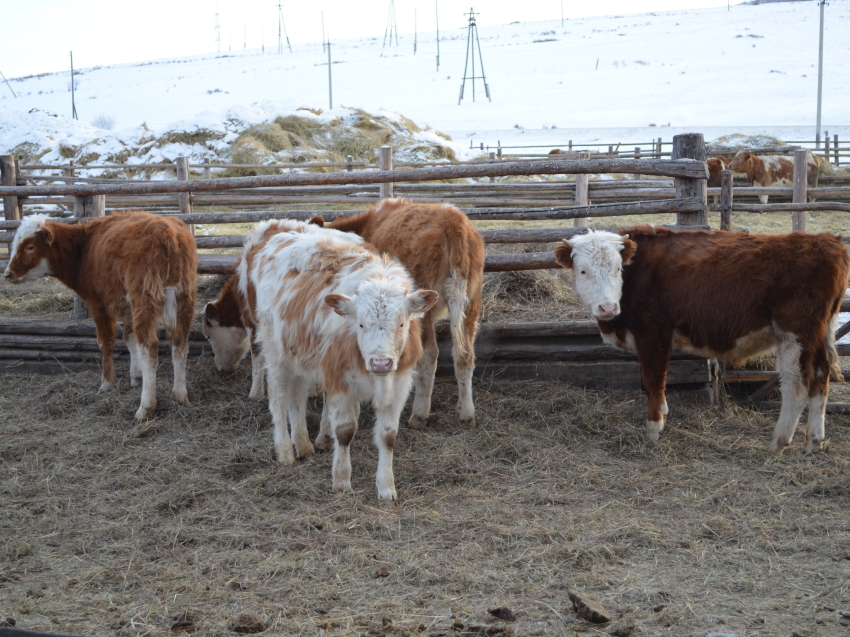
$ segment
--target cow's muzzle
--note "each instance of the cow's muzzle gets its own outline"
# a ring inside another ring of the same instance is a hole
[[[380,375],[384,375],[393,371],[393,363],[392,359],[370,359],[370,372]]]

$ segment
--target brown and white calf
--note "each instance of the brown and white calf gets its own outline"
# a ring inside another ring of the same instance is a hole
[[[576,292],[597,321],[604,341],[638,354],[643,384],[648,396],[647,438],[657,441],[667,413],[665,385],[670,353],[677,350],[736,363],[775,351],[781,383],[782,405],[770,450],[778,452],[790,443],[805,405],[809,406],[806,452],[818,450],[824,437],[824,418],[830,377],[841,379],[834,339],[835,324],[850,274],[850,258],[839,236],[824,234],[751,235],[737,232],[675,231],[643,225],[617,233],[593,232],[575,238],[554,249],[557,260],[565,267],[574,270]]]
[[[749,187],[793,187],[794,171],[794,156],[757,156],[746,150],[741,150],[735,156],[729,166],[733,171],[746,174]],[[817,187],[820,161],[818,157],[810,152],[807,152],[807,187]],[[758,195],[761,203],[766,204],[768,200],[768,195]]]
[[[433,322],[448,316],[452,336],[454,367],[458,388],[457,414],[460,426],[474,427],[476,423],[472,389],[472,379],[475,363],[474,343],[478,327],[484,264],[484,241],[463,212],[448,204],[417,203],[401,198],[382,200],[364,213],[351,217],[340,217],[323,227],[356,234],[378,251],[396,257],[409,272],[420,287],[437,291],[441,299],[422,319],[422,335],[424,354],[417,368],[414,399],[409,425],[412,429],[423,429],[430,414],[431,400],[439,351]],[[322,217],[315,217],[311,223],[323,224]],[[318,440],[316,445],[321,447],[324,441]]]
[[[23,220],[14,237],[9,264],[4,273],[6,279],[14,284],[51,275],[76,292],[87,304],[94,322],[102,355],[102,392],[116,382],[112,356],[116,338],[116,322],[123,322],[123,336],[130,352],[130,378],[132,387],[142,378],[141,404],[134,417],[140,421],[151,415],[156,405],[156,368],[158,352],[157,323],[161,320],[166,327],[171,344],[174,372],[173,395],[178,404],[189,405],[186,384],[188,334],[193,317],[196,297],[197,252],[194,239],[183,221],[142,212],[110,215],[75,225],[52,222],[44,215],[32,215]]]
[[[220,371],[233,372],[250,349],[252,368],[252,382],[249,398],[262,399],[265,394],[265,372],[261,350],[255,338],[255,327],[252,316],[253,308],[249,307],[249,301],[239,292],[239,275],[234,273],[225,283],[216,301],[207,304],[204,311],[203,333],[209,341],[213,351],[216,368]],[[269,220],[255,225],[243,244],[243,254],[278,232],[326,232],[316,225],[288,220]],[[359,237],[339,234],[351,242],[363,244]],[[316,444],[321,448],[330,448],[332,441],[328,440],[327,444]]]
[[[334,443],[333,488],[342,491],[351,489],[350,443],[356,431],[361,401],[370,400],[376,415],[374,438],[379,454],[376,484],[380,500],[396,500],[392,463],[399,418],[413,382],[414,369],[422,353],[420,318],[438,301],[436,291],[417,289],[414,281],[398,261],[386,255],[378,255],[341,233],[323,230],[305,232],[303,227],[276,233],[259,242],[248,240],[238,267],[239,291],[249,302],[268,377],[269,404],[274,423],[274,441],[278,461],[285,465],[294,463],[292,441],[300,458],[313,452],[307,433],[305,414],[308,394],[317,387],[324,391],[330,434]],[[287,415],[292,432],[292,440],[286,427]]]

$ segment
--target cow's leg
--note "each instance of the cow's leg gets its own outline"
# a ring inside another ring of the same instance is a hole
[[[133,310],[132,323],[132,331],[136,335],[139,358],[139,366],[142,377],[142,389],[140,406],[135,415],[137,421],[145,420],[152,414],[157,404],[156,395],[156,372],[158,353],[158,338],[156,332],[157,322],[162,309],[163,299],[147,296],[142,292],[135,293],[131,292],[130,299]]]
[[[373,433],[373,437],[379,453],[376,477],[376,485],[379,499],[388,502],[397,501],[397,494],[394,481],[393,464],[394,447],[398,432],[400,416],[410,390],[413,380],[409,374],[405,374],[391,378],[382,379],[384,387],[377,394],[373,405],[376,415],[376,421]],[[382,398],[381,403],[376,402]]]
[[[439,352],[433,322],[432,314],[430,311],[421,323],[421,334],[423,346],[423,354],[416,366],[417,375],[416,377],[414,398],[408,425],[411,429],[418,430],[425,429],[430,412],[434,380]]]
[[[668,412],[666,397],[665,393],[671,343],[670,338],[664,334],[661,339],[651,344],[637,344],[642,381],[648,397],[648,412],[646,424],[646,436],[648,440],[657,441],[664,426],[664,417]],[[663,343],[668,346],[658,347],[659,343]]]
[[[268,378],[268,388],[269,408],[272,416],[274,428],[273,436],[276,459],[282,465],[294,465],[295,459],[292,442],[287,424],[287,416],[286,411],[292,398],[289,391],[289,375],[286,363],[273,364],[266,358],[266,367]]]
[[[802,349],[796,337],[790,334],[784,334],[779,337],[776,350],[778,371],[780,379],[782,401],[780,413],[774,432],[773,439],[769,448],[771,452],[780,453],[791,441],[808,398],[807,384],[804,380],[801,364]]]
[[[314,453],[313,446],[309,439],[306,420],[306,410],[308,395],[307,383],[303,377],[290,375],[286,394],[288,398],[287,409],[292,439],[294,443],[297,456],[302,459]]]
[[[323,393],[323,404],[319,431],[314,443],[315,448],[324,451],[330,450],[333,446],[333,441],[334,439],[330,425],[330,421],[328,413],[328,402],[327,398]]]
[[[179,404],[186,406],[190,405],[186,383],[188,354],[188,336],[194,316],[194,300],[191,295],[185,292],[178,292],[176,299],[176,323],[173,327],[167,326],[172,347],[173,383],[172,394],[175,401]]]
[[[252,377],[252,384],[249,394],[249,398],[258,400],[263,398],[265,393],[265,368],[262,350],[259,344],[255,339],[256,331],[248,329],[251,347]]]
[[[475,428],[476,424],[475,409],[472,394],[472,381],[475,364],[475,353],[474,346],[481,306],[480,289],[467,300],[462,323],[458,328],[452,327],[454,368],[458,386],[458,400],[457,409],[459,424],[464,427]],[[458,342],[458,337],[462,337],[462,343]]]
[[[109,316],[104,306],[98,302],[89,302],[89,308],[96,328],[97,340],[102,356],[102,381],[98,392],[104,392],[111,388],[115,381],[114,365],[112,356],[116,339],[116,329],[115,322]]]
[[[334,453],[332,473],[332,484],[334,490],[342,492],[351,491],[351,475],[350,444],[357,430],[357,400],[353,392],[339,393],[332,396],[325,396],[328,404],[328,415],[331,429],[334,440]]]
[[[758,195],[759,198],[761,203],[763,204],[767,204],[768,202],[768,195]]]
[[[123,338],[128,348],[130,355],[130,386],[135,387],[139,385],[139,381],[142,376],[140,365],[140,356],[137,339],[132,329],[132,319],[125,322],[123,329]]]
[[[809,396],[808,424],[806,438],[806,453],[820,452],[822,443],[825,438],[825,416],[830,378],[827,352],[823,350],[815,353],[815,370],[808,384]]]

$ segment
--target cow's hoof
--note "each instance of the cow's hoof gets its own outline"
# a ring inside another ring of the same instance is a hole
[[[329,434],[324,434],[316,438],[314,445],[315,449],[322,451],[329,451],[333,449],[333,439]]]
[[[470,417],[472,418],[459,418],[458,422],[460,427],[464,429],[475,429],[477,426],[477,422],[475,416]]]
[[[345,481],[334,481],[333,486],[334,491],[341,493],[351,492],[352,490],[350,479]]]
[[[661,432],[664,428],[664,424],[663,420],[659,421],[653,421],[647,420],[646,425],[646,436],[647,440],[655,442],[659,440]]]
[[[819,440],[808,440],[806,444],[806,453],[809,454],[818,453],[825,449],[824,448],[823,441]]]
[[[135,415],[135,420],[139,423],[143,422],[148,419],[152,416],[155,408],[155,406],[148,408],[140,406]]]
[[[780,438],[776,438],[769,444],[768,450],[772,453],[777,454],[781,454],[783,450],[787,447],[790,441],[787,438],[781,437]]]
[[[98,390],[98,393],[103,393],[108,391],[113,387],[113,383],[103,380]]]
[[[379,497],[378,502],[381,508],[390,509],[396,506],[399,503],[395,494],[393,496],[385,498]]]
[[[313,457],[314,453],[314,449],[311,443],[307,448],[298,451],[298,460],[307,460]]]
[[[408,425],[410,429],[417,430],[425,430],[427,423],[427,419],[417,415],[412,415],[409,421]]]
[[[286,445],[282,448],[280,447],[276,448],[276,455],[278,463],[284,466],[289,466],[295,464],[295,458],[292,446],[290,445]]]
[[[174,393],[173,396],[174,401],[179,405],[187,407],[192,406],[187,394],[184,391],[183,393]]]

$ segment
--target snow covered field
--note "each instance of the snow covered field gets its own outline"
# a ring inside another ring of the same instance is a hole
[[[515,24],[479,28],[485,69],[493,100],[486,100],[479,82],[473,104],[469,84],[462,106],[457,104],[466,48],[466,29],[441,32],[441,68],[436,71],[434,33],[419,34],[417,55],[413,55],[413,35],[400,37],[400,47],[383,47],[380,37],[332,42],[333,104],[376,112],[385,109],[451,135],[459,149],[481,145],[562,145],[571,139],[576,143],[646,143],[660,136],[668,142],[676,132],[703,132],[708,140],[731,133],[767,133],[788,141],[813,139],[816,109],[818,10],[815,2],[786,3],[593,18]],[[9,79],[17,97],[0,84],[0,152],[5,153],[25,140],[42,145],[77,144],[98,139],[108,146],[170,131],[204,128],[226,132],[234,116],[266,121],[302,105],[324,109],[328,117],[348,111],[328,111],[328,56],[317,42],[280,54],[251,50],[106,67],[84,68],[75,76],[78,123],[70,119],[70,78],[68,73]],[[827,6],[823,128],[847,140],[850,128],[850,2],[838,1]],[[202,157],[202,153],[176,145],[159,153]],[[91,125],[97,119],[114,121],[112,132]]]

